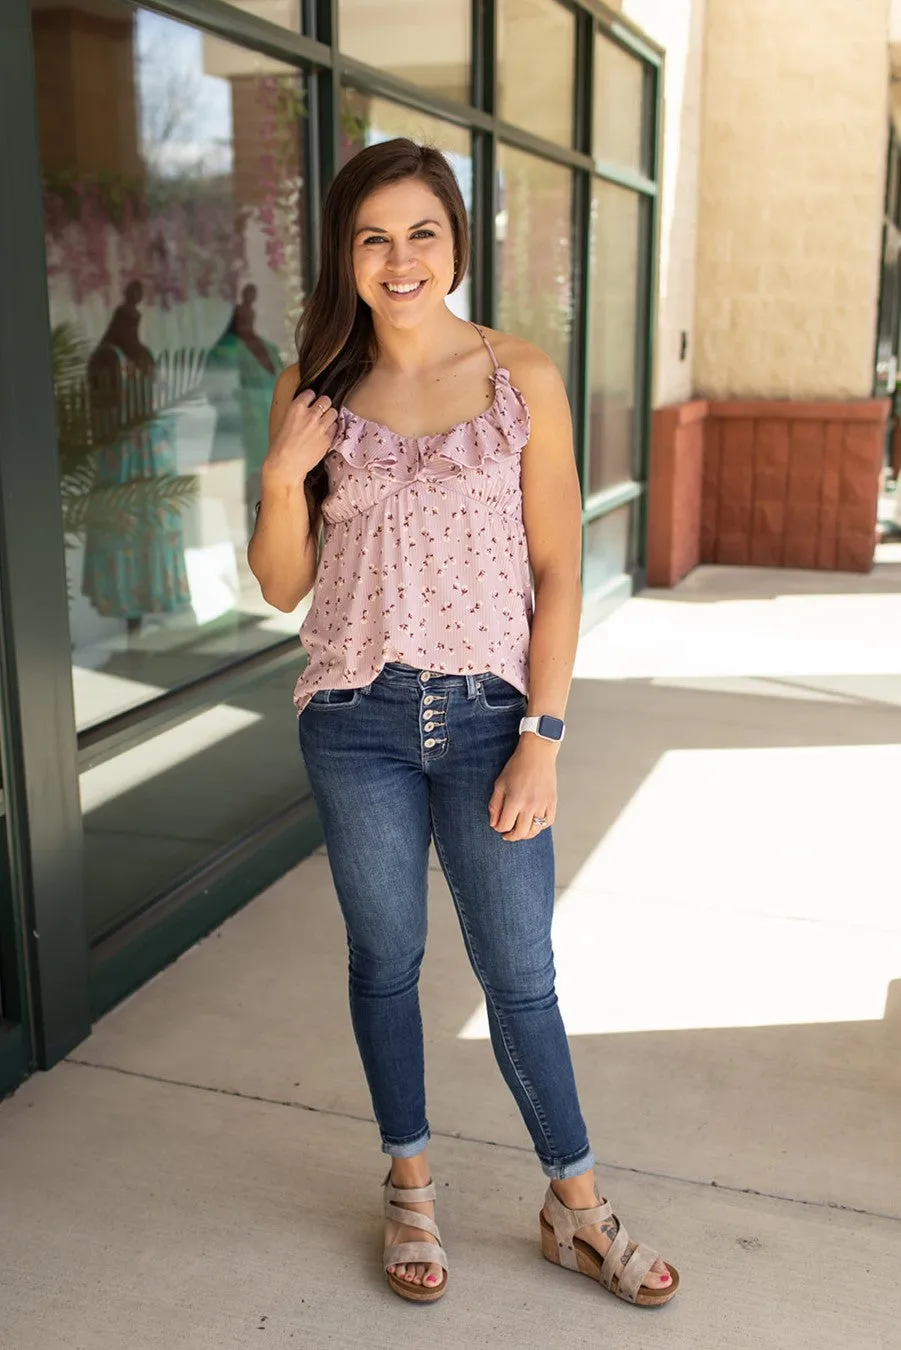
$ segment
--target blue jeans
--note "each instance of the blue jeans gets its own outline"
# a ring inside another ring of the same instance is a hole
[[[412,1157],[427,1146],[423,1040],[417,984],[426,941],[429,838],[433,838],[455,905],[469,959],[485,994],[492,1045],[500,1070],[515,1099],[546,1175],[562,1179],[587,1171],[594,1163],[578,1099],[569,1049],[557,1001],[550,933],[554,902],[554,855],[550,830],[522,842],[508,843],[489,826],[488,805],[496,779],[516,747],[525,700],[517,690],[495,675],[444,676],[390,663],[367,688],[318,690],[299,718],[300,743],[324,828],[333,877],[348,934],[351,1017],[385,1152],[396,1157]]]

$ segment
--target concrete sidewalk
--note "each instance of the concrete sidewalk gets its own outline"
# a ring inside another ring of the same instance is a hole
[[[645,592],[582,640],[561,767],[556,939],[561,996],[604,1187],[632,1232],[657,1246],[682,1271],[683,1293],[660,1313],[631,1308],[539,1258],[536,1236],[543,1181],[490,1052],[481,994],[469,970],[441,874],[433,870],[430,948],[422,981],[439,1218],[452,1261],[452,1291],[435,1309],[410,1309],[387,1293],[378,1270],[381,1158],[346,1013],[343,938],[324,855],[312,857],[106,1019],[66,1065],[34,1078],[0,1108],[0,1345],[5,1350],[237,1350],[243,1346],[583,1350],[603,1344],[622,1350],[900,1350],[901,1330],[901,564],[889,552],[870,578],[702,568],[674,593]]]

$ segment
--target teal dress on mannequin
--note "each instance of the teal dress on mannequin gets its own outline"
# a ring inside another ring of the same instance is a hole
[[[177,473],[173,416],[153,409],[155,363],[152,354],[138,339],[140,283],[134,282],[125,291],[125,303],[119,306],[88,364],[88,379],[98,452],[96,486],[118,486]],[[129,494],[129,507],[122,519],[90,527],[86,534],[82,589],[100,615],[126,620],[130,629],[136,629],[145,615],[174,613],[191,604],[179,510],[142,499],[139,487]]]
[[[218,405],[217,437],[231,437],[244,460],[245,496],[248,532],[252,530],[254,506],[260,495],[261,470],[269,445],[268,421],[273,392],[281,364],[278,347],[255,332],[253,304],[256,298],[256,287],[249,285],[244,287],[241,303],[236,306],[229,324],[208,355],[207,370],[221,374],[228,372],[234,374],[234,397]]]

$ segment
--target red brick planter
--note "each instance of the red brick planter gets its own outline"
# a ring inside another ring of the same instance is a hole
[[[869,572],[875,547],[879,479],[883,461],[888,399],[847,403],[760,401],[695,402],[657,410],[654,417],[649,504],[648,581],[653,585],[672,586],[698,562]]]
[[[705,428],[708,406],[703,400],[656,409],[653,418],[648,514],[647,574],[649,585],[673,586],[701,561],[700,540]]]

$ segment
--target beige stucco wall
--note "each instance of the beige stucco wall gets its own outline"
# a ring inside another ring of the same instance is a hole
[[[889,0],[754,0],[707,0],[696,317],[695,392],[718,397],[866,398],[872,386],[887,135]]]
[[[658,304],[653,402],[658,405],[682,401],[692,395],[695,340],[694,333],[701,123],[701,86],[704,28],[705,0],[621,0],[618,9],[665,50],[664,119],[662,148]],[[681,333],[688,334],[686,359],[680,359]]]
[[[901,0],[890,0],[889,23],[890,63],[892,76],[891,87],[891,109],[896,135],[901,134]]]

